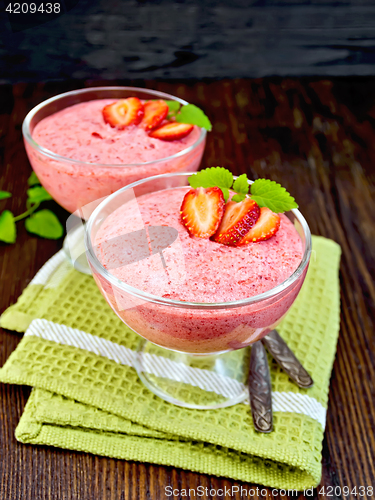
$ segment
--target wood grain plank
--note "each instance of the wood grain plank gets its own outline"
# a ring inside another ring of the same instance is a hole
[[[214,124],[213,131],[209,136],[202,166],[223,165],[238,174],[246,171],[251,178],[268,176],[283,184],[296,198],[314,233],[333,238],[341,245],[343,252],[340,278],[342,307],[341,332],[331,385],[326,434],[323,451],[323,473],[321,486],[356,486],[374,484],[375,377],[374,309],[375,289],[373,281],[375,266],[374,234],[375,192],[375,146],[374,79],[330,81],[274,78],[265,80],[232,80],[201,82],[146,81],[137,83],[176,94],[204,108]],[[14,431],[29,394],[29,388],[0,385],[0,498],[13,499],[123,499],[165,499],[165,485],[178,489],[204,487],[216,489],[236,485],[249,489],[257,486],[167,467],[123,461],[51,448],[22,445],[15,441]],[[95,81],[79,82],[70,81],[64,83],[30,84],[0,87],[0,101],[5,112],[0,117],[1,174],[0,188],[15,192],[6,207],[19,214],[24,209],[26,181],[31,170],[22,144],[20,125],[27,111],[47,97],[76,87],[98,85]],[[28,235],[21,222],[18,226],[18,240],[15,246],[0,245],[0,312],[15,301],[38,269],[60,247],[61,242],[42,240]],[[20,340],[20,335],[2,330],[0,337],[0,364],[4,362]],[[264,498],[297,498],[272,495],[269,488]],[[67,212],[57,209],[62,222]],[[248,498],[237,493],[234,498]],[[316,490],[313,498],[320,497]]]

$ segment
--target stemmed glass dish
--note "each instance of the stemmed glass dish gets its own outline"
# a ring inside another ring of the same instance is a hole
[[[90,217],[86,228],[85,243],[88,261],[99,289],[111,307],[121,320],[144,339],[140,341],[136,365],[139,376],[149,389],[169,402],[192,408],[216,408],[236,404],[248,396],[243,386],[247,375],[246,370],[248,351],[246,347],[259,340],[276,327],[292,305],[303,283],[307,270],[311,252],[311,235],[306,221],[298,210],[292,210],[285,214],[293,224],[301,240],[303,254],[297,269],[282,283],[263,293],[254,296],[228,302],[206,303],[182,301],[163,297],[168,289],[167,281],[160,280],[161,295],[153,295],[145,289],[135,288],[134,284],[118,278],[102,262],[101,247],[97,243],[98,230],[121,205],[129,204],[129,208],[145,193],[187,186],[190,173],[173,173],[148,178],[127,186],[112,194],[97,207]],[[143,260],[160,258],[161,263],[158,269],[169,273],[169,278],[184,281],[184,264],[182,247],[170,232],[163,243],[159,238],[156,250],[148,227],[149,235],[151,239],[152,255],[144,253]],[[127,243],[134,248],[141,248],[124,226],[123,234],[117,242],[125,249]],[[133,266],[142,261],[142,256],[136,256],[133,251],[133,257],[126,262],[113,262],[113,266]],[[215,390],[214,385],[230,387],[234,390]],[[142,235],[144,224],[141,219],[138,234]]]
[[[206,131],[202,129],[197,141],[189,147],[172,156],[142,163],[128,164],[121,163],[115,164],[108,164],[80,161],[63,157],[37,144],[33,138],[33,132],[36,125],[43,119],[52,114],[79,103],[100,99],[124,99],[131,96],[138,97],[143,100],[160,99],[177,101],[183,105],[188,104],[184,100],[168,94],[152,90],[132,87],[96,87],[77,90],[61,94],[51,98],[34,107],[25,118],[22,128],[25,146],[30,162],[41,183],[54,199],[67,210],[72,213],[83,206],[114,192],[124,186],[146,177],[167,172],[194,171],[198,169],[204,149],[206,137]]]
[[[143,178],[168,172],[196,171],[200,164],[206,141],[206,129],[201,129],[196,141],[188,147],[171,156],[139,163],[128,164],[124,163],[110,164],[81,161],[61,156],[37,143],[33,137],[33,133],[36,126],[41,120],[57,112],[76,104],[101,99],[123,99],[133,96],[144,100],[159,99],[176,101],[183,105],[188,103],[182,99],[162,92],[152,90],[132,87],[95,87],[77,90],[61,94],[51,98],[34,107],[25,118],[22,128],[25,146],[29,160],[33,169],[44,187],[58,203],[71,213],[75,213],[79,209],[116,191],[120,188]],[[71,238],[76,248],[69,249],[69,245],[67,241],[65,247],[69,257],[73,254],[80,255],[84,250],[82,241],[83,233],[79,227],[78,233]]]

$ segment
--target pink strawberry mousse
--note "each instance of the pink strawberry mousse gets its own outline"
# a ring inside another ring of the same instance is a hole
[[[141,126],[132,125],[123,130],[118,130],[105,123],[102,114],[102,108],[116,99],[100,99],[73,105],[43,119],[35,127],[32,137],[38,145],[62,157],[58,160],[36,150],[26,142],[25,146],[32,166],[43,185],[47,190],[63,207],[72,212],[88,203],[108,195],[126,185],[146,177],[168,172],[197,171],[203,153],[205,141],[199,141],[202,131],[198,126],[185,138],[169,142],[150,137]],[[167,159],[199,142],[198,146],[187,153],[169,160]]]
[[[290,220],[282,213],[279,231],[269,240],[240,247],[230,247],[205,239],[191,237],[180,221],[180,207],[187,188],[176,188],[141,196],[135,201],[124,204],[110,215],[99,229],[96,239],[97,248],[96,253],[103,266],[123,282],[152,295],[184,302],[212,303],[227,302],[253,297],[274,288],[291,276],[301,262],[303,252],[301,239]],[[150,341],[167,348],[194,353],[210,353],[243,347],[258,340],[280,321],[293,302],[303,282],[304,274],[293,285],[273,298],[249,305],[216,309],[200,309],[173,307],[144,301],[135,303],[133,308],[126,301],[131,297],[116,289],[107,280],[94,274],[95,278],[104,295],[117,314],[132,328]],[[157,254],[136,263],[121,266],[123,247],[115,238],[125,233],[136,231],[142,228],[142,223],[146,226],[169,226],[178,230],[180,251],[176,248],[175,260],[168,260],[168,252],[164,251],[168,274],[155,261],[161,257]],[[173,266],[184,270],[183,279],[177,280],[173,279]],[[160,273],[164,273],[164,281],[160,277]]]

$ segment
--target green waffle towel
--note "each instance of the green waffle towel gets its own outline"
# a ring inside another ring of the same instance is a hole
[[[141,383],[133,366],[134,353],[140,338],[119,320],[102,297],[92,277],[75,271],[59,252],[37,273],[16,304],[7,309],[1,317],[1,327],[26,333],[0,372],[0,382],[30,385],[34,387],[16,431],[16,439],[25,443],[48,445],[124,459],[156,463],[280,488],[300,490],[316,486],[321,479],[321,453],[330,376],[334,359],[339,328],[339,273],[340,247],[333,241],[313,236],[313,254],[305,282],[297,299],[279,328],[280,333],[312,376],[315,383],[311,389],[299,389],[271,360],[274,420],[274,431],[269,434],[258,434],[254,429],[248,404],[242,403],[232,407],[213,410],[189,410],[167,403],[153,394]],[[180,384],[183,391],[203,391],[186,382]]]

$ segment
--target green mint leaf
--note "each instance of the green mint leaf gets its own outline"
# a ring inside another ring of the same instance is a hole
[[[13,215],[9,210],[4,210],[0,215],[0,240],[6,243],[14,243],[16,240],[16,227]]]
[[[233,181],[233,177],[232,173],[228,170],[222,167],[217,166],[219,167],[212,167],[205,170],[208,170],[211,177],[212,178],[213,186],[215,185],[221,188],[230,188],[232,185]]]
[[[229,198],[229,190],[228,188],[224,188],[222,187],[220,188],[223,194],[225,202],[227,202]]]
[[[238,194],[234,195],[231,199],[232,201],[239,202],[243,201],[246,197],[246,195],[244,194]]]
[[[210,167],[212,168],[207,168],[189,177],[189,182],[192,188],[202,187],[206,188],[211,187],[220,187],[231,188],[233,181],[233,176],[230,171],[222,167]]]
[[[246,195],[248,192],[250,187],[248,181],[247,176],[246,174],[242,174],[234,181],[233,188],[232,188],[236,193]]]
[[[8,198],[12,196],[12,194],[11,193],[6,191],[1,191],[0,189],[0,200]]]
[[[63,236],[64,231],[63,227],[60,222],[56,216],[51,210],[43,209],[33,214],[25,220],[25,226],[28,232],[35,234],[44,238],[53,239],[58,239]]]
[[[166,104],[167,104],[169,109],[167,117],[167,119],[172,119],[176,117],[176,115],[181,107],[181,104],[177,101],[169,100],[165,100]]]
[[[33,171],[27,181],[27,182],[29,186],[33,186],[35,185],[40,184],[40,182],[37,176],[34,171]]]
[[[250,190],[251,192],[251,198],[261,207],[267,207],[275,213],[281,213],[298,207],[298,205],[290,194],[279,184],[274,181],[266,179],[256,179],[251,186]]]
[[[181,106],[181,104],[177,101],[169,100],[165,100],[166,104],[168,105],[169,111],[170,113],[174,113],[178,112]]]
[[[33,187],[32,187],[27,190],[28,202],[32,204],[38,203],[52,199],[51,195],[41,186],[35,186]]]
[[[210,131],[212,130],[212,126],[210,121],[201,109],[196,106],[192,104],[189,104],[182,107],[180,111],[176,116],[176,121],[180,123],[185,123],[195,125]]]
[[[231,172],[226,169],[222,167],[212,167],[203,170],[189,177],[189,182],[191,187],[195,188],[202,187],[206,188],[213,187],[218,187],[222,190],[225,201],[227,201],[229,197],[229,189],[232,185],[233,181],[233,176]]]

